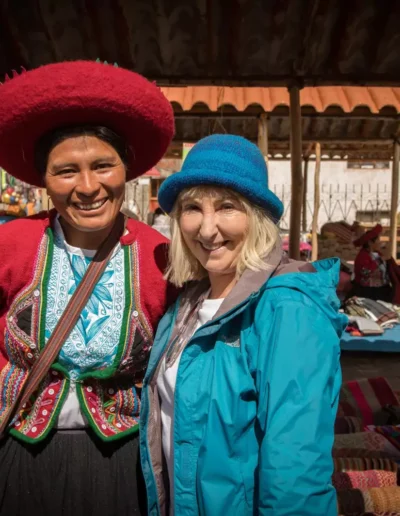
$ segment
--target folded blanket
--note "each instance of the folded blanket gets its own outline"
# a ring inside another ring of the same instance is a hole
[[[387,426],[379,426],[371,427],[370,429],[379,434],[384,436],[396,449],[400,451],[400,427],[393,425]]]
[[[388,405],[395,407],[400,405],[399,402],[400,378],[391,378],[390,380],[382,377],[365,379],[355,381],[350,381],[343,384],[341,389],[338,413],[338,417],[343,417],[348,416],[362,419],[364,425],[383,425],[388,424],[389,415],[385,407]]]
[[[384,331],[380,325],[376,322],[372,320],[363,317],[357,316],[349,316],[349,322],[352,328],[354,324],[356,328],[360,331],[362,335],[380,335],[384,333]]]
[[[397,475],[398,467],[397,463],[389,459],[377,458],[369,458],[348,457],[344,458],[333,458],[334,466],[334,472],[360,471],[373,470],[381,470],[395,472]]]
[[[396,514],[400,514],[400,487],[390,487],[374,488],[364,491],[357,489],[350,489],[337,492],[338,507],[339,513],[348,516],[364,515],[369,512],[375,515],[380,513],[391,512]]]
[[[400,450],[393,445],[385,436],[377,432],[360,432],[358,433],[337,435],[336,434],[332,453],[334,458],[341,457],[355,457],[378,458],[388,458],[396,461],[400,461]]]
[[[376,513],[380,513],[389,511],[394,512],[400,513],[400,487],[385,487],[381,488],[373,488],[367,491],[363,492],[366,510],[374,511],[372,512]],[[373,508],[369,509],[370,504],[369,497],[372,502],[372,507]]]
[[[361,490],[357,489],[351,489],[347,490],[338,491],[337,494],[338,511],[339,513],[347,516],[354,515],[363,515],[366,510],[364,498]]]
[[[361,418],[359,418],[348,416],[338,417],[335,422],[335,434],[347,434],[351,433],[362,432],[364,428],[363,422]]]
[[[366,490],[372,488],[397,486],[397,472],[380,470],[368,470],[366,471],[357,471],[337,472],[332,475],[332,482],[337,491],[348,489],[355,489]]]

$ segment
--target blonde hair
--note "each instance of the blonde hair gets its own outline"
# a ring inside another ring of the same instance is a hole
[[[247,234],[237,264],[237,277],[241,276],[245,269],[256,271],[268,268],[265,258],[273,249],[279,239],[279,231],[276,225],[262,208],[252,204],[242,195],[228,188],[204,186],[198,186],[183,190],[178,197],[171,213],[171,244],[169,248],[169,264],[165,277],[179,288],[188,281],[199,280],[207,277],[207,272],[190,251],[183,238],[179,223],[182,210],[182,203],[187,200],[209,196],[214,198],[233,199],[238,201],[246,212],[248,220]]]

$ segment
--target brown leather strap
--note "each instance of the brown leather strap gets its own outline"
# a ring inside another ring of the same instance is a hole
[[[0,427],[0,438],[8,425],[12,420],[20,411],[37,389],[45,376],[54,362],[65,341],[74,327],[82,311],[85,307],[98,281],[102,275],[109,261],[114,249],[120,238],[124,229],[124,217],[119,215],[114,228],[98,250],[88,267],[82,279],[67,305],[54,330],[40,355],[32,367],[21,391],[9,408],[5,417]]]

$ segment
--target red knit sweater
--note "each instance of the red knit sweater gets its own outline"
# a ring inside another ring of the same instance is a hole
[[[123,388],[118,386],[119,377],[129,378],[129,364],[137,351],[138,343],[145,342],[144,353],[150,350],[156,326],[169,305],[176,296],[176,292],[163,278],[167,255],[167,239],[143,223],[130,219],[127,225],[127,233],[121,239],[121,244],[130,250],[131,275],[129,279],[133,283],[131,309],[126,327],[126,343],[119,351],[120,363],[111,370],[83,379],[78,395],[81,401],[81,407],[94,429],[104,440],[114,439],[138,429],[140,400],[134,384],[137,379],[124,384]],[[46,293],[45,282],[47,258],[51,252],[50,225],[56,212],[51,212],[50,216],[46,213],[14,221],[0,226],[0,422],[10,404],[20,390],[32,365],[38,357],[41,345],[41,333],[44,323]],[[20,415],[10,432],[26,441],[37,441],[44,438],[51,428],[62,406],[69,383],[68,376],[56,363],[36,395]],[[42,412],[49,416],[39,417],[42,405],[48,407]],[[113,402],[112,419],[107,411]]]

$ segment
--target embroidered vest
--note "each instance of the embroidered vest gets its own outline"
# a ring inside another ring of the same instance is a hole
[[[140,407],[139,391],[134,384],[142,381],[153,339],[153,329],[141,305],[139,277],[139,245],[136,240],[132,245],[123,245],[124,261],[124,294],[125,298],[120,337],[117,350],[111,362],[103,367],[80,374],[75,382],[82,411],[98,436],[104,440],[113,440],[138,431]],[[29,370],[39,355],[45,344],[46,303],[54,246],[52,229],[47,229],[41,241],[35,263],[32,280],[14,299],[6,316],[4,335],[4,344],[9,360],[0,372],[0,421],[6,408],[22,387]],[[54,425],[69,389],[69,373],[60,362],[56,362],[38,390],[13,423],[10,432],[13,436],[28,442],[36,442],[45,438]]]

